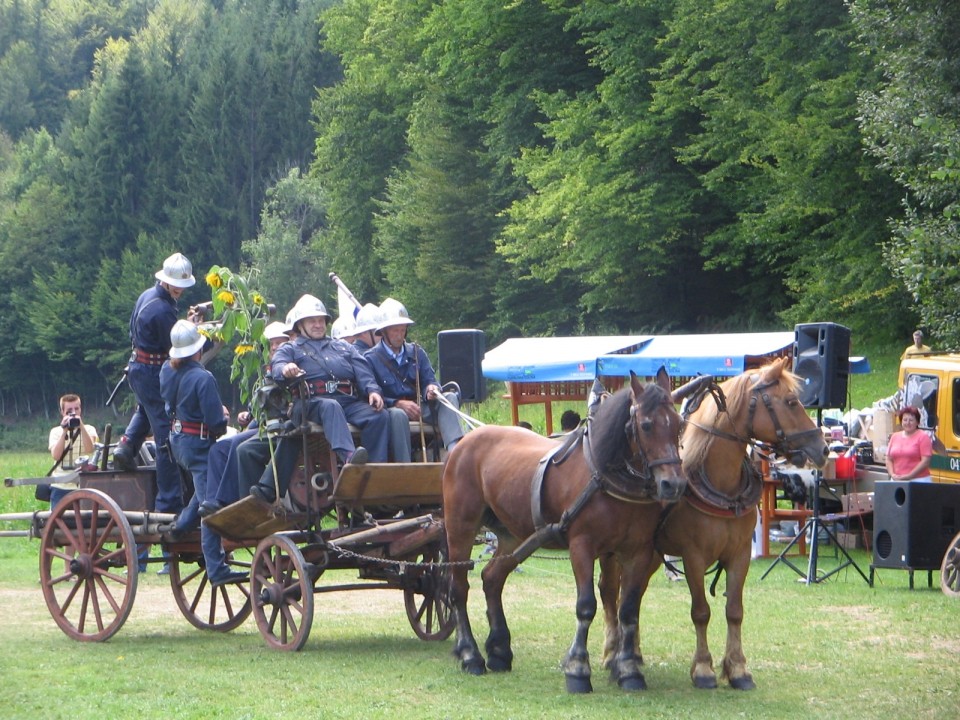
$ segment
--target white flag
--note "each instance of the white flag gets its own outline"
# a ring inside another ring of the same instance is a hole
[[[338,315],[342,318],[350,318],[355,320],[356,316],[360,309],[358,305],[351,300],[349,295],[342,288],[338,286]]]

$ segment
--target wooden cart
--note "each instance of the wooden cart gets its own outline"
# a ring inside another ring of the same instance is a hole
[[[226,632],[239,626],[252,611],[267,645],[284,650],[301,650],[312,626],[314,593],[375,588],[402,589],[408,621],[419,638],[438,641],[450,636],[455,624],[446,596],[445,539],[440,510],[442,463],[351,465],[336,473],[335,457],[318,426],[300,432],[305,453],[283,504],[268,504],[249,496],[210,516],[205,521],[222,535],[231,570],[249,570],[249,581],[212,587],[206,574],[198,531],[176,540],[167,530],[174,516],[148,511],[156,491],[153,467],[130,473],[94,470],[78,472],[79,487],[50,511],[3,515],[0,520],[20,520],[30,525],[22,534],[40,539],[40,582],[47,606],[58,627],[78,641],[104,641],[115,635],[130,614],[137,590],[138,567],[147,546],[160,545],[163,556],[149,561],[168,563],[175,602],[188,621],[198,628]],[[327,569],[357,569],[357,583],[317,586],[317,581]]]

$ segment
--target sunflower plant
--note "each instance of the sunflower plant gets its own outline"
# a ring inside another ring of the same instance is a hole
[[[269,308],[263,296],[250,288],[250,279],[227,268],[214,265],[205,276],[206,284],[210,287],[213,311],[214,329],[207,331],[207,335],[217,342],[233,347],[233,353],[230,380],[239,384],[241,400],[245,405],[249,401],[253,388],[261,384],[263,377],[263,367],[269,358],[269,345],[263,336],[264,330],[269,320]]]

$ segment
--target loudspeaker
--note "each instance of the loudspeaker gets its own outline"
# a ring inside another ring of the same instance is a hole
[[[939,569],[944,554],[952,539],[960,529],[960,484],[919,482],[882,481],[875,483],[874,500],[873,566],[883,568],[914,569]]]
[[[799,399],[806,408],[844,408],[846,404],[849,370],[850,329],[834,323],[811,323],[795,325],[795,334],[793,371],[803,380]]]
[[[456,382],[460,385],[462,402],[482,402],[486,396],[486,384],[482,374],[482,360],[485,353],[485,339],[483,331],[474,329],[443,330],[438,333],[439,376],[441,384]]]

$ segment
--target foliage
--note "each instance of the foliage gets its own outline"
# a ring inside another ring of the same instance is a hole
[[[863,130],[868,150],[905,190],[903,217],[890,219],[893,236],[886,249],[888,263],[896,277],[907,287],[929,332],[945,347],[960,348],[960,241],[960,172],[960,124],[956,121],[960,110],[960,40],[952,30],[960,20],[960,8],[953,2],[908,3],[901,0],[856,0],[852,5],[854,22],[864,49],[884,71],[881,82],[863,90],[860,99]]]
[[[197,267],[235,267],[284,309],[306,290],[321,296],[325,273],[334,268],[365,302],[391,295],[405,302],[424,336],[455,325],[483,328],[491,346],[512,335],[767,330],[798,322],[831,320],[851,326],[859,339],[881,342],[905,338],[920,319],[937,346],[957,344],[958,112],[956,6],[941,0],[916,4],[898,0],[624,0],[607,3],[389,0],[0,0],[0,286],[0,330],[11,352],[0,354],[0,402],[10,398],[16,408],[47,404],[68,386],[83,389],[89,403],[106,396],[125,354],[128,311],[163,256],[182,251]]]

